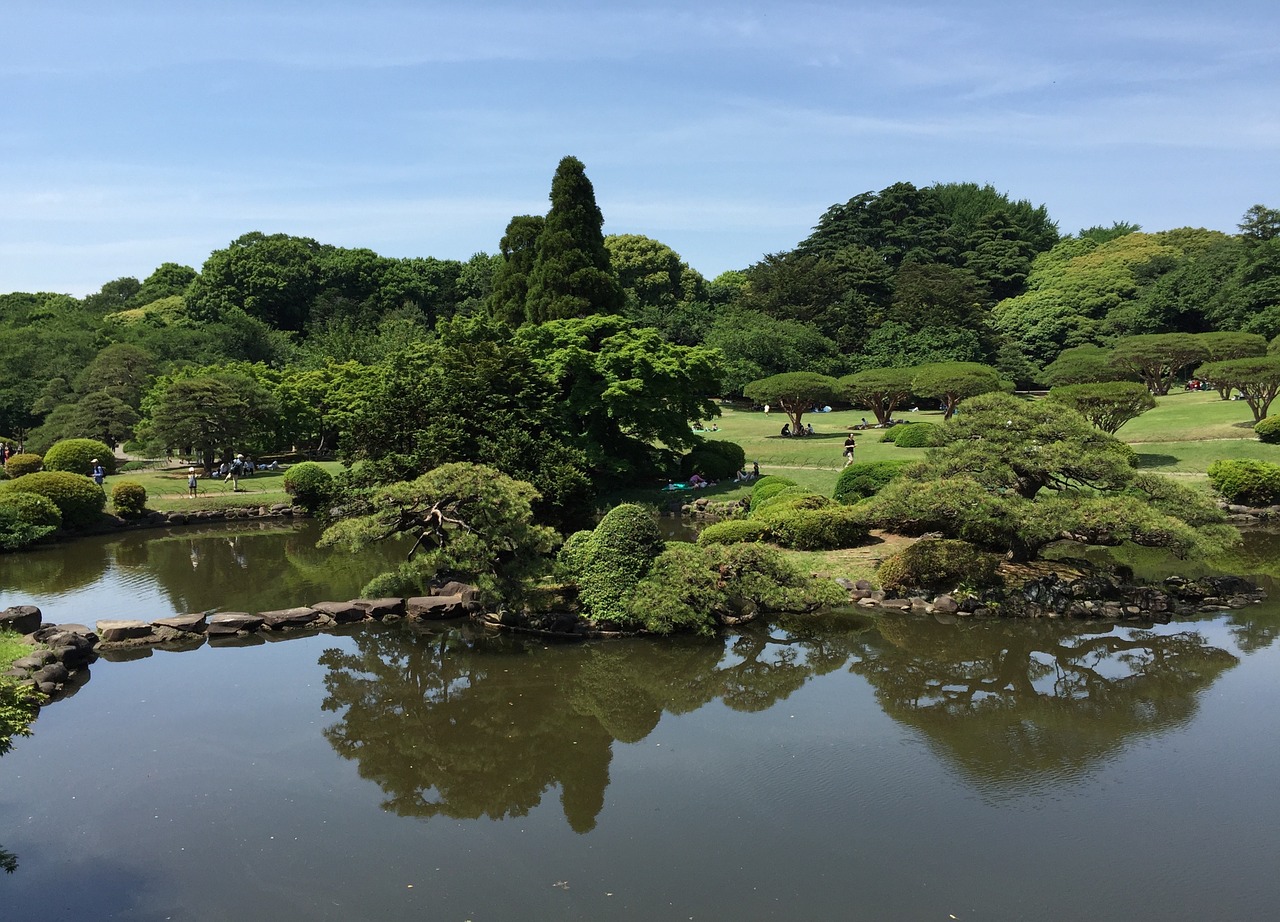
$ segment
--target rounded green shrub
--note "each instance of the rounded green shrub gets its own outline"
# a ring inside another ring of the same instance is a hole
[[[56,443],[44,454],[43,465],[45,471],[61,471],[86,475],[91,473],[94,458],[98,460],[108,474],[114,474],[116,461],[113,450],[102,441],[86,438],[64,440]]]
[[[729,480],[745,467],[745,451],[739,444],[730,441],[708,440],[695,448],[681,459],[681,475],[686,478],[698,472],[712,481]]]
[[[42,471],[24,475],[9,482],[6,486],[7,491],[25,492],[45,496],[54,503],[61,512],[64,525],[72,529],[84,528],[96,523],[106,506],[106,493],[87,476],[63,471]]]
[[[1280,465],[1247,459],[1220,459],[1209,466],[1207,474],[1211,483],[1224,497],[1228,502],[1257,507],[1280,504]]]
[[[650,511],[636,504],[622,504],[610,510],[599,522],[586,545],[578,580],[579,598],[587,613],[593,618],[625,626],[631,623],[627,610],[627,597],[665,548],[665,543]]]
[[[877,570],[877,579],[883,589],[889,592],[904,594],[920,591],[927,593],[953,590],[960,586],[977,589],[999,585],[999,556],[979,549],[966,541],[950,539],[922,539],[886,559]]]
[[[117,515],[126,518],[138,518],[146,513],[147,490],[141,484],[129,481],[125,481],[115,485],[111,493],[112,503]]]
[[[879,439],[880,443],[895,443],[898,435],[903,429],[905,424],[891,426],[882,433]]]
[[[834,497],[837,502],[848,505],[873,495],[901,474],[903,470],[914,462],[899,460],[884,460],[882,461],[856,462],[845,467],[838,478],[834,493]]]
[[[43,460],[42,456],[32,453],[13,454],[5,463],[5,469],[9,476],[15,479],[28,474],[40,471],[43,467]]]
[[[792,486],[779,491],[751,509],[750,519],[762,521],[798,509],[814,509],[835,505],[831,498],[800,486]]]
[[[941,443],[941,427],[935,424],[926,422],[919,422],[895,427],[890,431],[896,434],[892,440],[899,448],[920,448],[935,447]]]
[[[1270,416],[1256,423],[1253,430],[1261,442],[1272,444],[1280,443],[1280,416]]]
[[[763,523],[744,519],[734,519],[719,522],[709,525],[700,532],[696,543],[701,546],[716,544],[723,545],[763,540],[767,529]]]
[[[562,578],[576,579],[580,574],[584,565],[589,544],[593,534],[591,530],[581,530],[570,535],[558,551],[556,561],[556,571]]]
[[[786,488],[797,486],[794,480],[777,475],[766,475],[759,478],[754,484],[750,499],[750,507],[755,508],[757,504],[767,501],[773,495]]]
[[[45,496],[9,490],[0,494],[0,548],[7,550],[17,550],[28,546],[53,533],[61,526],[62,516],[57,506]]]
[[[772,542],[786,548],[805,551],[832,550],[859,546],[866,543],[869,533],[867,521],[861,511],[851,507],[831,504],[810,508],[795,505],[770,515],[765,523]]]
[[[290,467],[285,473],[283,479],[284,490],[305,508],[313,510],[327,502],[333,495],[334,480],[331,474],[318,462],[306,461]]]

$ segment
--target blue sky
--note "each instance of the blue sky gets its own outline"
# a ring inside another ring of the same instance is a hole
[[[395,256],[465,257],[494,250],[512,214],[546,212],[551,176],[562,155],[583,160],[611,233],[641,233],[664,241],[709,278],[797,244],[829,205],[896,182],[975,181],[1045,206],[1064,232],[1125,219],[1152,231],[1190,224],[1229,231],[1255,202],[1280,207],[1280,4],[1273,2],[884,3],[556,2],[171,2],[5,0],[0,6],[0,290],[90,292],[118,276],[144,277],[165,260],[200,267],[207,255],[246,231],[284,232]]]

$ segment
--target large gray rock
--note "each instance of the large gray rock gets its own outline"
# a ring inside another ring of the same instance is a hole
[[[151,627],[149,622],[137,620],[102,620],[97,622],[97,634],[103,643],[113,643],[147,637],[151,634]]]
[[[321,613],[312,607],[297,607],[288,609],[269,611],[259,613],[263,621],[263,625],[266,629],[274,631],[303,628],[311,624],[321,617]]]
[[[226,612],[213,615],[208,619],[207,632],[209,636],[222,636],[233,635],[244,632],[254,632],[261,628],[264,622],[263,617],[245,612]]]
[[[203,613],[188,613],[164,618],[154,619],[153,624],[162,627],[193,634],[204,634],[207,629],[207,615]]]
[[[380,619],[389,615],[402,615],[406,612],[405,600],[401,598],[380,598],[376,599],[360,599],[352,600],[351,604],[367,612],[370,617]]]
[[[441,620],[462,617],[466,615],[467,611],[462,597],[457,595],[450,596],[437,596],[415,597],[406,600],[406,609],[408,617],[423,620]]]
[[[310,608],[328,615],[335,623],[350,623],[362,621],[369,617],[369,611],[354,602],[323,601],[315,603]]]
[[[33,634],[40,628],[42,620],[42,613],[38,607],[30,605],[13,606],[0,612],[0,629],[7,629],[23,635]]]

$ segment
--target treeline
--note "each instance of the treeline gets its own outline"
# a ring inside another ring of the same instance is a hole
[[[1063,236],[1045,209],[977,184],[893,185],[831,207],[796,247],[708,281],[662,242],[638,235],[602,236],[603,219],[581,162],[566,157],[553,178],[548,214],[513,217],[495,253],[466,260],[395,259],[282,234],[249,233],[210,255],[200,270],[167,263],[143,280],[118,278],[86,298],[22,292],[0,296],[0,434],[37,450],[62,438],[88,436],[149,451],[173,448],[207,453],[336,447],[386,468],[388,476],[451,460],[480,460],[526,475],[540,465],[538,487],[563,501],[587,482],[621,481],[653,471],[691,444],[688,424],[713,411],[706,398],[740,396],[751,381],[798,370],[833,376],[941,362],[983,363],[1023,387],[1052,384],[1055,363],[1147,334],[1249,333],[1268,341],[1280,334],[1280,210],[1249,208],[1236,235],[1186,228],[1149,234],[1124,222]]]

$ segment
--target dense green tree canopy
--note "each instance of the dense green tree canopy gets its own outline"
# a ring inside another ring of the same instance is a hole
[[[594,314],[616,314],[624,308],[623,291],[612,268],[602,233],[603,219],[583,163],[576,158],[569,156],[562,159],[553,178],[550,196],[551,204],[543,230],[538,234],[533,265],[530,271],[526,301],[526,318],[535,322],[557,319],[578,318]]]
[[[760,404],[769,404],[780,408],[787,415],[792,432],[798,434],[801,430],[801,420],[805,412],[840,398],[840,385],[834,377],[809,372],[787,372],[749,383],[744,389],[743,395]]]
[[[1126,423],[1156,406],[1156,401],[1147,387],[1138,382],[1117,382],[1083,383],[1055,387],[1050,392],[1050,399],[1070,407],[1103,432],[1114,434]]]

